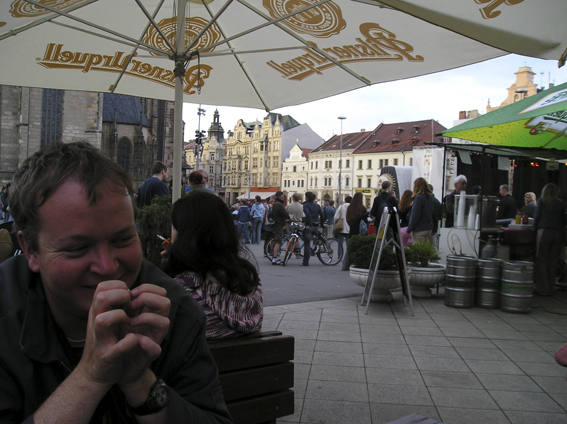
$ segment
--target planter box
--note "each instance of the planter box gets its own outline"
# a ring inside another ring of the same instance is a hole
[[[410,266],[408,269],[411,292],[412,296],[418,298],[431,298],[431,288],[440,283],[444,282],[445,278],[445,266],[440,264],[431,264],[430,267],[416,267]]]
[[[401,287],[401,282],[398,270],[390,271],[382,271],[378,270],[376,275],[376,279],[373,290],[371,294],[371,301],[380,302],[392,302],[393,297],[389,290]],[[353,265],[349,268],[351,280],[356,284],[364,288],[367,282],[369,270],[367,269],[356,268]]]

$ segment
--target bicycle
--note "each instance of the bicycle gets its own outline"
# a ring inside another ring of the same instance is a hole
[[[311,248],[311,253],[314,257],[316,255],[322,264],[329,266],[335,265],[341,261],[344,253],[343,248],[340,242],[334,238],[330,239],[326,239],[323,235],[321,229],[313,232],[313,236]],[[291,229],[290,233],[285,236],[283,240],[280,252],[285,252],[283,262],[284,266],[290,259],[292,254],[295,254],[298,259],[303,257],[301,250],[304,246],[304,244],[299,233],[304,228],[304,224],[292,222],[290,225]],[[265,245],[265,255],[270,261],[273,259],[272,252],[274,238],[270,238]]]
[[[290,231],[283,239],[279,254],[285,252],[282,264],[285,265],[293,253],[295,253],[297,258],[302,258],[301,248],[303,247],[303,241],[300,235],[300,233],[304,226],[304,224],[297,222],[290,222]],[[273,253],[274,237],[267,239],[264,245],[264,254],[271,262],[273,258],[272,251]],[[293,245],[291,249],[289,245]]]

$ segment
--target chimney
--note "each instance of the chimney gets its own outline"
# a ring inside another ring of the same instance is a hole
[[[360,131],[361,132],[365,132],[366,131],[363,127]]]
[[[466,119],[466,111],[460,111],[459,114],[459,120]]]

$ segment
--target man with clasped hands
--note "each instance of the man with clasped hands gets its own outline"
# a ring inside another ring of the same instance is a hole
[[[230,423],[231,419],[223,399],[216,366],[205,342],[205,319],[197,304],[181,287],[150,263],[144,261],[134,219],[132,180],[128,173],[87,143],[51,143],[25,161],[15,175],[12,186],[11,205],[19,243],[25,255],[16,256],[0,265],[0,422],[55,423]]]

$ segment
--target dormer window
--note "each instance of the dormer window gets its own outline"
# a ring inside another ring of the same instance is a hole
[[[413,129],[415,133],[419,132],[420,128],[420,126],[419,125],[415,125],[414,124]]]
[[[398,134],[403,132],[404,130],[404,128],[403,127],[399,127],[398,126],[397,131]]]

